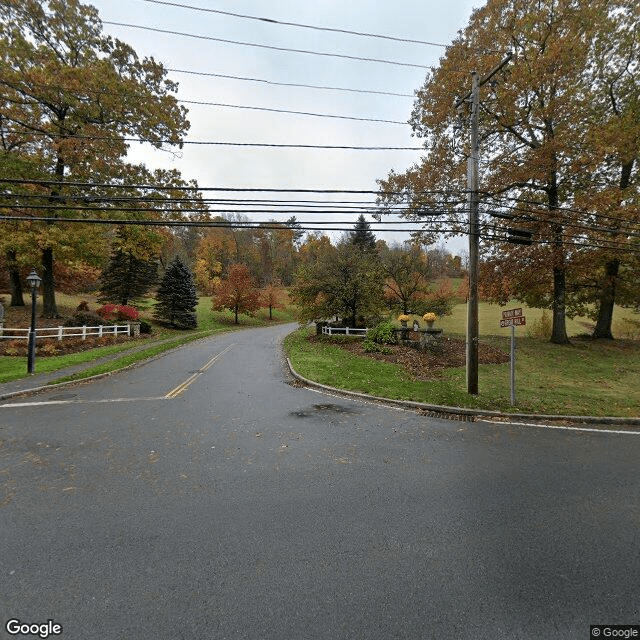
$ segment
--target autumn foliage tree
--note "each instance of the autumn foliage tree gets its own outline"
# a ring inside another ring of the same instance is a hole
[[[508,272],[509,291],[494,288],[500,296],[512,295],[530,304],[553,309],[552,342],[567,343],[566,316],[583,309],[588,290],[594,303],[612,305],[611,287],[617,275],[616,260],[627,260],[639,221],[637,204],[639,143],[638,52],[639,13],[637,3],[626,0],[597,0],[585,4],[570,0],[491,0],[475,12],[418,92],[411,120],[414,133],[424,139],[427,152],[422,163],[401,174],[391,173],[381,184],[381,203],[407,206],[407,217],[416,220],[430,219],[424,234],[440,229],[463,231],[468,207],[465,194],[469,135],[466,103],[458,113],[452,105],[468,91],[472,70],[482,76],[498,66],[507,51],[513,51],[513,59],[482,90],[479,132],[482,143],[481,185],[486,276],[504,282]],[[534,242],[529,246],[500,242],[514,226],[532,232]],[[598,271],[611,282],[607,300],[585,285]]]
[[[430,285],[429,280],[431,273],[426,257],[419,246],[415,244],[406,248],[402,247],[392,247],[381,252],[381,261],[385,279],[385,297],[389,303],[390,307],[399,309],[404,314],[408,313],[414,304],[427,294]]]
[[[228,309],[234,313],[235,324],[239,323],[238,318],[239,314],[252,314],[260,308],[260,292],[255,288],[248,267],[243,264],[232,264],[229,268],[227,277],[220,279],[216,286],[212,301],[212,310],[218,310]]]
[[[315,245],[316,254],[302,264],[296,273],[296,278],[291,290],[292,299],[298,304],[300,317],[304,320],[320,320],[337,315],[349,326],[354,327],[361,323],[377,317],[384,305],[383,291],[384,283],[383,274],[377,254],[364,250],[347,239],[335,247],[329,243],[320,242]]]
[[[284,308],[286,299],[286,291],[277,280],[270,283],[260,291],[260,298],[261,306],[269,309],[269,320],[273,319],[272,313],[273,309],[280,309]]]
[[[142,138],[157,148],[180,144],[189,126],[184,108],[179,105],[174,95],[178,86],[167,79],[164,67],[152,58],[141,58],[126,44],[102,33],[102,24],[95,8],[75,0],[1,0],[0,5],[0,118],[2,122],[1,145],[6,154],[29,158],[29,165],[18,175],[14,164],[0,167],[0,177],[10,179],[18,177],[38,181],[29,187],[7,183],[7,191],[15,197],[17,211],[35,215],[43,212],[28,206],[48,207],[47,214],[54,218],[77,217],[77,205],[71,199],[67,182],[82,181],[93,183],[121,182],[131,171],[124,161],[128,146],[127,138]],[[41,251],[41,260],[44,316],[57,316],[53,274],[54,253],[65,252],[71,231],[80,233],[80,226],[62,228],[59,224],[34,223],[29,230]],[[84,230],[85,245],[100,238],[93,228]],[[39,197],[27,201],[25,195]]]

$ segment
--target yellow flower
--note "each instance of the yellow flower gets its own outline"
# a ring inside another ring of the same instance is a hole
[[[424,320],[428,322],[432,322],[436,320],[437,317],[435,313],[431,312],[427,312],[423,317]]]
[[[408,315],[403,314],[398,317],[398,321],[405,322],[410,320],[410,316]]]

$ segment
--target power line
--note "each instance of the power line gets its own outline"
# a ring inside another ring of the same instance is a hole
[[[393,124],[406,125],[407,122],[382,119],[327,114],[272,108],[221,103],[203,101],[185,100],[178,101],[185,104],[190,104],[212,106],[238,109],[253,110],[309,116],[327,118],[333,118],[369,122]]]
[[[348,210],[344,208],[311,209],[282,209],[234,209],[227,207],[213,210],[201,207],[195,208],[191,207],[165,207],[161,208],[145,207],[91,206],[80,206],[76,205],[62,206],[52,204],[46,205],[28,205],[0,204],[0,209],[13,209],[17,208],[35,210],[90,212],[101,211],[143,212],[178,213],[234,213],[303,214],[344,214],[353,215],[357,213],[368,212],[374,213],[375,209],[368,207],[355,207]],[[421,224],[414,221],[407,220],[405,221],[377,221],[371,224]],[[442,211],[425,211],[424,215],[442,216]]]
[[[623,246],[619,245],[613,246],[606,246],[590,242],[579,242],[565,240],[563,244],[580,248],[621,251],[622,252],[634,255],[640,255],[640,249],[630,246]],[[479,236],[483,239],[496,240],[503,242],[510,242],[507,238],[503,236],[491,235],[486,234]],[[543,245],[554,244],[554,239],[541,239],[532,240],[532,245]]]
[[[370,90],[341,87],[295,83],[287,83],[270,80],[231,75],[216,73],[170,68],[165,68],[168,72],[194,75],[208,77],[213,77],[261,83],[280,86],[304,88],[348,92],[405,97],[415,97],[414,94],[408,94],[377,90]]]
[[[545,213],[551,214],[556,213],[573,213],[587,217],[610,219],[616,222],[620,222],[621,218],[617,216],[609,215],[587,210],[561,206],[551,209],[546,208],[546,204],[533,200],[529,200],[521,198],[511,197],[500,197],[501,200],[540,207],[540,209],[522,209],[514,205],[500,204],[501,207],[518,211],[522,211],[525,213],[534,213],[541,214],[543,208]],[[492,199],[497,200],[493,195]]]
[[[184,8],[196,11],[219,14],[238,18],[254,20],[286,26],[290,26],[337,33],[390,40],[399,42],[425,45],[445,48],[449,45],[438,43],[385,35],[334,28],[323,27],[298,23],[281,21],[270,18],[261,17],[235,13],[183,4],[158,0],[142,0],[151,3]]]
[[[425,69],[430,69],[430,66],[382,59],[353,56],[350,55],[289,48],[226,39],[183,32],[127,23],[123,23],[111,21],[103,21],[103,24],[137,29],[197,39],[259,48],[280,51],[344,59],[362,62],[369,62],[385,64],[406,67]]]
[[[350,225],[350,223],[341,221],[303,222],[292,227],[283,226],[285,221],[279,223],[271,221],[266,222],[256,221],[230,221],[226,222],[201,220],[173,220],[94,218],[62,218],[46,216],[16,216],[0,215],[0,221],[15,222],[46,222],[52,224],[65,224],[130,225],[139,226],[196,227],[247,228],[261,229],[286,230],[287,228],[312,231],[339,231],[352,230],[353,226],[328,227],[333,224]],[[383,228],[378,230],[376,226],[373,230],[392,232],[421,231],[417,229],[404,228],[391,229]],[[454,230],[444,230],[441,232],[446,232]],[[312,227],[307,225],[320,225]],[[372,223],[372,227],[377,223]]]
[[[313,112],[308,112],[278,108],[263,107],[252,105],[242,105],[196,100],[189,100],[176,98],[178,103],[240,109],[255,110],[300,115],[328,118],[335,118],[359,121],[385,123],[407,125],[407,121],[398,121],[385,119],[340,115],[342,114],[329,114]],[[28,83],[27,89],[4,82],[5,85],[17,92],[22,94],[27,93],[29,87],[34,86],[54,89],[67,92],[66,88],[50,83]],[[84,88],[70,91],[79,94],[90,94],[96,96],[108,94],[110,90],[104,89],[89,89]]]
[[[302,188],[240,187],[200,186],[184,185],[132,184],[118,184],[99,182],[63,181],[52,179],[18,179],[0,178],[0,184],[58,185],[80,187],[92,187],[126,189],[144,189],[167,190],[196,191],[231,192],[263,193],[303,193],[326,194],[372,194],[377,195],[380,191],[359,189],[322,189]],[[449,191],[436,190],[420,192],[424,194],[449,194]]]
[[[203,227],[240,229],[275,230],[284,230],[283,223],[247,221],[237,221],[221,222],[217,221],[167,220],[148,220],[81,218],[62,218],[42,216],[33,217],[29,216],[12,216],[0,215],[0,221],[14,222],[18,221],[45,222],[52,224],[79,224],[153,226],[176,227]],[[353,230],[351,226],[330,227],[329,224],[349,224],[338,221],[328,221],[324,222],[303,222],[296,225],[295,229],[306,231],[346,231]],[[380,223],[371,223],[372,231],[379,231],[403,233],[429,231],[443,233],[468,234],[460,229],[428,229],[388,228],[378,229],[375,225]],[[632,247],[611,247],[590,243],[566,242],[568,244],[582,248],[613,249],[627,253],[640,255],[640,251]],[[494,235],[481,234],[481,238],[506,242],[506,238]],[[534,244],[551,244],[553,240],[538,239]]]
[[[155,141],[151,139],[141,138],[95,136],[76,134],[50,133],[37,131],[4,131],[5,134],[46,137],[70,140],[72,139],[119,142],[145,142],[153,144],[220,146],[264,148],[303,149],[344,150],[383,151],[421,151],[422,147],[363,146],[355,145],[330,145],[296,144],[261,143],[251,142],[237,142],[190,140],[184,140],[177,142],[166,140]]]

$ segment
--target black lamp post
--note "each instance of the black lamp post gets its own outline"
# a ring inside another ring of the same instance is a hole
[[[34,371],[35,352],[36,342],[36,303],[37,289],[42,281],[34,269],[26,279],[27,282],[31,288],[32,297],[31,308],[31,323],[28,341],[28,373],[31,375]]]

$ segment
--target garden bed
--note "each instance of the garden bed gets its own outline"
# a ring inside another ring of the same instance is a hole
[[[80,338],[64,338],[61,341],[56,338],[38,338],[36,342],[36,355],[40,357],[64,355],[77,353],[100,347],[125,343],[134,339],[127,336],[121,336],[105,335],[105,336],[93,338],[88,337],[84,341]],[[5,356],[10,356],[23,357],[27,355],[28,343],[28,339],[2,339],[0,342],[0,355]],[[141,338],[135,338],[137,342]]]
[[[395,345],[384,345],[385,353],[366,353],[363,341],[347,340],[337,340],[321,336],[310,336],[311,341],[320,341],[334,344],[356,355],[390,363],[401,365],[415,380],[427,380],[439,377],[446,368],[464,367],[466,362],[466,345],[464,340],[450,337],[441,337],[431,346],[427,349],[423,350],[407,346]],[[509,362],[509,354],[499,348],[484,342],[479,342],[479,364],[499,364]],[[409,332],[409,339],[412,339],[413,332]],[[413,339],[420,339],[416,335]]]

